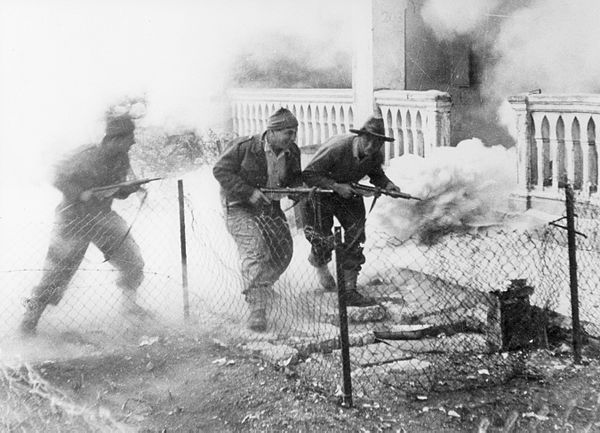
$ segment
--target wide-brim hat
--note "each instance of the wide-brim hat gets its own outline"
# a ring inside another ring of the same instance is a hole
[[[367,134],[381,139],[385,141],[394,141],[395,139],[391,137],[385,136],[385,131],[383,119],[378,117],[370,117],[360,129],[354,129],[350,128],[349,131],[356,134],[361,135]]]

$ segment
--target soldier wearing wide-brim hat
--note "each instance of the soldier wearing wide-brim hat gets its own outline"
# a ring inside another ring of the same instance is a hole
[[[373,137],[378,138],[384,141],[394,141],[394,138],[389,137],[385,135],[384,130],[384,123],[382,118],[376,117],[370,117],[360,129],[356,129],[350,128],[349,131],[356,134],[361,135],[368,135]]]
[[[382,167],[384,160],[381,150],[383,142],[395,140],[385,135],[383,119],[375,116],[369,118],[360,129],[350,129],[351,133],[334,136],[324,143],[302,173],[303,180],[308,186],[334,190],[335,194],[318,194],[313,201],[307,201],[304,206],[305,235],[311,244],[311,252],[308,260],[316,269],[320,283],[326,291],[334,291],[336,287],[335,281],[328,268],[328,264],[331,260],[333,247],[332,235],[333,217],[337,219],[343,227],[346,248],[343,256],[342,267],[346,289],[347,305],[362,306],[372,305],[374,301],[363,296],[357,289],[356,284],[358,275],[365,261],[362,246],[366,239],[365,230],[366,213],[363,198],[351,185],[367,176],[372,184],[390,192],[400,192],[400,190],[385,174]]]

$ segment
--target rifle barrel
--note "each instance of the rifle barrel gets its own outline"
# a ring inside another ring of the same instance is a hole
[[[127,181],[115,184],[103,186],[98,187],[90,188],[90,190],[96,192],[108,190],[118,188],[125,186],[143,185],[143,184],[162,179],[160,176],[155,178],[151,178]]]
[[[353,183],[352,186],[355,189],[361,191],[379,193],[395,198],[411,199],[418,200],[422,200],[421,198],[413,196],[409,194],[400,192],[390,192],[385,190],[381,188],[373,187],[357,183]]]
[[[315,189],[311,188],[271,188],[263,187],[259,189],[265,193],[270,193],[293,194],[308,194],[313,192],[322,193],[333,193],[333,190],[329,189],[323,189],[319,188]]]

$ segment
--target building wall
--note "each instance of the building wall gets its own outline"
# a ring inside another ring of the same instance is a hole
[[[417,90],[421,91],[434,89],[450,93],[453,101],[451,142],[454,146],[461,140],[477,137],[490,145],[500,144],[511,147],[515,141],[497,121],[497,108],[500,102],[488,100],[481,90],[482,77],[488,62],[493,61],[491,52],[486,51],[485,44],[478,43],[476,52],[474,42],[466,37],[458,37],[450,41],[439,40],[431,29],[424,23],[420,12],[425,0],[373,0],[372,6],[373,32],[373,85],[375,90],[384,89]]]

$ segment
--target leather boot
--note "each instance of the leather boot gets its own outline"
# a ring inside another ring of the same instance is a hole
[[[22,320],[20,326],[19,330],[22,335],[27,336],[35,334],[37,325],[46,305],[34,299],[27,299],[25,302],[26,309]]]
[[[265,332],[267,328],[267,324],[266,311],[265,309],[254,306],[250,306],[250,313],[248,321],[248,328],[253,331],[258,332]]]
[[[246,292],[246,300],[248,304],[250,312],[247,325],[250,330],[257,332],[265,332],[267,328],[267,319],[266,315],[267,299],[267,295],[266,288],[260,287],[255,287],[253,288],[249,288]]]
[[[335,292],[337,288],[336,282],[334,278],[330,272],[327,265],[316,266],[316,270],[318,279],[323,289],[327,292]]]
[[[364,296],[356,289],[357,283],[358,271],[352,270],[344,270],[345,294],[346,305],[349,306],[363,307],[376,305],[377,303],[374,299]]]
[[[123,314],[133,317],[137,319],[147,319],[153,317],[152,313],[140,306],[137,302],[137,293],[135,290],[127,289],[123,289],[122,294],[122,301],[121,306]]]

